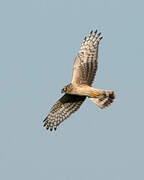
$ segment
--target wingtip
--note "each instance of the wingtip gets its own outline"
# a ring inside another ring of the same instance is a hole
[[[100,33],[102,32],[98,33],[98,37],[102,34]]]
[[[93,30],[91,30],[90,33],[91,35],[93,32]]]
[[[46,126],[46,130],[50,129],[49,128],[49,126]]]
[[[45,122],[47,118],[47,117],[42,121]]]
[[[100,40],[104,38],[102,37],[104,36],[100,37]]]

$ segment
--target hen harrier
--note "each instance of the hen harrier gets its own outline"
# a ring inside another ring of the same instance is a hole
[[[44,126],[46,126],[46,129],[50,129],[52,131],[53,129],[56,130],[57,126],[61,123],[73,113],[78,110],[86,98],[87,97],[91,100],[99,107],[102,109],[108,106],[112,103],[115,98],[115,94],[114,91],[102,90],[91,87],[92,84],[96,73],[97,68],[98,50],[99,43],[102,38],[101,33],[97,33],[97,29],[95,32],[91,31],[88,37],[85,37],[77,56],[74,62],[73,71],[72,82],[66,86],[61,90],[61,93],[65,93],[63,97],[60,98],[52,108],[49,114],[45,119],[44,122]]]

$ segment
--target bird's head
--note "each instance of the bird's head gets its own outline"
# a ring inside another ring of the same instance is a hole
[[[68,86],[64,86],[64,87],[61,91],[61,93],[70,93],[72,89],[72,85],[70,84],[66,85]]]
[[[67,86],[63,86],[65,87],[61,90],[61,93],[66,93],[67,91]]]

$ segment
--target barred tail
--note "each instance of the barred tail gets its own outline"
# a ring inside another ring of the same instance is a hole
[[[112,104],[115,98],[115,94],[114,91],[103,90],[99,90],[101,91],[99,96],[98,96],[94,98],[88,98],[91,100],[99,107],[102,109],[106,107],[107,107]]]

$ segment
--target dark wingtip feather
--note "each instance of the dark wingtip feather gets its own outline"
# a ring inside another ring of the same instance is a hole
[[[46,129],[47,131],[49,128],[49,126],[47,126]]]
[[[47,118],[47,117],[42,121],[45,122]]]
[[[93,29],[90,33],[91,35],[93,33]]]
[[[95,33],[96,35],[97,31],[96,29],[94,33]]]
[[[102,32],[98,33],[98,37],[102,34],[100,33]]]
[[[45,122],[43,126],[45,127],[47,124],[47,122]]]

